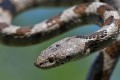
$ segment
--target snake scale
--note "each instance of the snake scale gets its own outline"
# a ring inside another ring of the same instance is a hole
[[[110,45],[110,43],[115,42],[113,41],[119,40],[119,29],[120,23],[119,25],[120,17],[118,13],[114,8],[110,6],[105,3],[98,2],[86,3],[78,5],[76,5],[72,7],[53,17],[49,19],[34,25],[30,27],[26,27],[16,26],[11,24],[12,18],[14,15],[26,9],[34,6],[35,2],[34,0],[24,1],[26,0],[0,0],[0,42],[6,45],[15,46],[24,46],[36,44],[40,43],[40,42],[48,39],[52,36],[57,36],[55,35],[60,34],[70,29],[68,25],[67,27],[66,24],[74,24],[80,22],[82,23],[83,19],[88,16],[92,14],[96,15],[102,18],[103,21],[101,29],[91,34],[82,36],[81,35],[77,36],[69,37],[59,41],[55,43],[42,52],[41,53],[39,57],[37,59],[35,63],[36,66],[43,69],[49,69],[60,65],[68,62],[80,59],[83,57],[90,55],[91,52],[93,52],[106,48],[103,51],[104,52],[103,54],[107,52],[110,53],[111,50],[110,49],[105,47]],[[104,58],[105,58],[104,64],[105,63],[103,71],[105,71],[114,66],[112,65],[115,61],[115,56],[111,54],[110,56],[106,54],[105,54]],[[103,78],[105,78],[100,80],[107,80],[103,74]],[[116,42],[112,44],[119,44]],[[112,58],[113,58],[111,61],[107,61],[111,59]],[[56,32],[57,32],[57,34],[53,34]]]

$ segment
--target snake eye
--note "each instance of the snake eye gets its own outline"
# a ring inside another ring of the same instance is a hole
[[[48,61],[51,63],[55,62],[54,61],[54,59],[55,58],[52,57],[48,58]]]

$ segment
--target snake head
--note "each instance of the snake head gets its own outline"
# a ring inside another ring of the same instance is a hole
[[[66,38],[62,40],[55,43],[49,47],[45,50],[41,52],[41,53],[37,59],[35,63],[36,66],[43,69],[48,69],[58,66],[67,62],[71,62],[70,61],[78,59],[79,56],[82,55],[84,48],[85,44],[85,40],[84,39],[69,37],[70,38]]]

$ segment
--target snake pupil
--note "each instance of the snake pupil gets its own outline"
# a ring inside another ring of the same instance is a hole
[[[54,59],[52,58],[50,58],[48,59],[50,63],[53,63],[54,61]]]

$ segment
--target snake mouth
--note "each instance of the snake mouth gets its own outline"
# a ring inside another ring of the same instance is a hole
[[[50,69],[56,66],[55,62],[51,63],[50,63],[47,61],[41,62],[37,62],[37,61],[33,64],[37,67],[43,69]]]
[[[37,65],[35,62],[34,64],[35,66],[44,70],[51,69],[54,67],[55,67],[57,66],[51,65],[45,66]]]
[[[67,63],[63,61],[56,62],[58,61],[51,63],[48,62],[50,61],[38,62],[36,61],[34,64],[35,66],[44,70],[51,69],[63,64]]]

